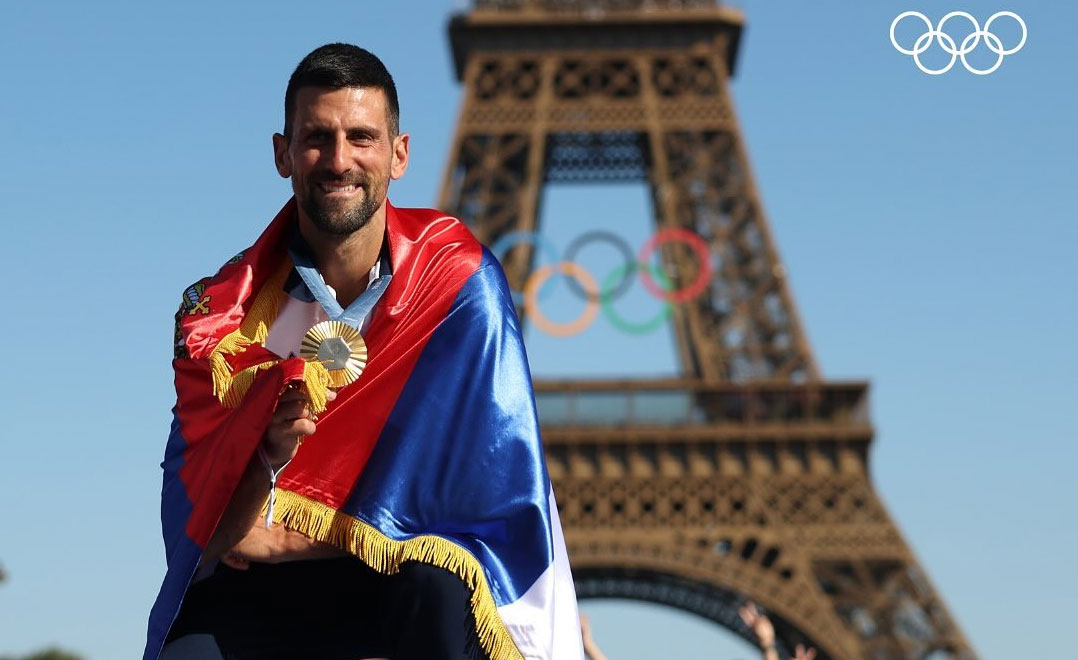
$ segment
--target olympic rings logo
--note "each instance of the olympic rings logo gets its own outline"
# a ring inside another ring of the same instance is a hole
[[[1020,16],[1010,11],[1001,11],[992,15],[982,29],[977,20],[967,12],[953,11],[945,15],[935,27],[925,15],[916,11],[907,11],[898,15],[891,24],[890,31],[891,41],[896,50],[906,55],[912,55],[915,63],[922,72],[931,75],[940,75],[950,70],[960,58],[968,72],[980,75],[987,75],[997,70],[1002,63],[1005,56],[1016,53],[1025,45],[1028,34],[1026,24]],[[911,50],[900,46],[895,35],[896,28],[900,22],[909,17],[919,18],[926,25],[926,32],[917,38]],[[1022,35],[1018,44],[1012,48],[1005,49],[1000,38],[990,31],[994,21],[1002,17],[1012,18],[1021,27]],[[932,46],[934,39],[951,58],[947,65],[938,69],[929,69],[921,62],[920,55],[925,52]],[[979,46],[982,37],[988,49],[997,55],[995,63],[987,69],[979,69],[970,65],[966,56]],[[973,25],[973,31],[961,41],[961,46],[957,45],[954,39],[944,31],[945,24],[956,16],[967,20]]]
[[[561,257],[549,241],[535,232],[515,231],[502,236],[491,247],[491,251],[499,260],[512,248],[521,244],[531,245],[549,263],[533,271],[525,281],[523,292],[512,291],[513,300],[518,305],[523,304],[526,316],[542,331],[555,336],[566,337],[580,333],[590,326],[601,312],[612,325],[629,334],[647,334],[661,327],[672,314],[673,304],[686,302],[701,294],[708,287],[713,270],[707,243],[692,231],[679,228],[668,228],[660,231],[647,240],[635,254],[627,243],[618,235],[607,231],[590,231],[576,237]],[[585,299],[585,308],[578,317],[568,322],[558,323],[549,319],[540,311],[539,302],[543,285],[556,274],[566,276],[571,291]],[[676,290],[661,267],[648,265],[655,252],[663,245],[669,243],[681,243],[689,247],[696,257],[697,273],[693,281]],[[637,274],[649,294],[663,302],[663,307],[654,317],[642,322],[630,322],[621,317],[612,303],[628,290]],[[582,266],[573,260],[584,246],[595,241],[611,244],[623,256],[623,263],[614,269],[599,282]]]

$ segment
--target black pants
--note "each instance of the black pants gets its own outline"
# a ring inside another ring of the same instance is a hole
[[[167,640],[172,641],[191,634],[212,634],[224,660],[353,660],[366,657],[382,657],[397,660],[461,660],[485,657],[478,645],[467,586],[456,575],[432,566],[410,562],[403,564],[397,574],[386,576],[372,570],[355,558],[251,565],[245,572],[220,565],[213,575],[192,585]]]

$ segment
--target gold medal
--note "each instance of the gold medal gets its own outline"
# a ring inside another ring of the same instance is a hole
[[[330,376],[332,387],[343,387],[356,381],[364,370],[368,355],[365,342],[359,332],[353,327],[341,321],[322,321],[308,330],[301,344],[300,356],[307,360],[318,361],[326,367]]]

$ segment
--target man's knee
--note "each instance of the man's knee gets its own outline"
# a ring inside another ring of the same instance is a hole
[[[456,660],[485,657],[479,647],[470,605],[471,593],[461,578],[446,570],[425,564],[410,562],[402,565],[396,577],[397,621],[399,635],[395,645],[396,657],[411,659],[438,660]]]
[[[458,614],[465,618],[470,611],[469,605],[470,595],[468,588],[460,578],[447,570],[422,563],[410,562],[401,565],[399,579],[403,584],[403,591],[415,606],[426,615],[452,616]]]
[[[160,656],[160,660],[223,660],[222,654],[214,637],[208,634],[189,634],[168,643],[164,648]]]

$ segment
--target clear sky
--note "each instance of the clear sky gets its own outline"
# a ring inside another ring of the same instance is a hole
[[[948,8],[929,2],[744,0],[748,20],[734,92],[757,182],[811,342],[825,377],[870,379],[876,439],[871,470],[882,497],[970,639],[985,659],[1078,655],[1067,634],[1078,606],[1075,462],[1078,324],[1075,208],[1078,141],[1073,33],[1078,7],[1066,2],[968,0]],[[368,47],[385,59],[400,88],[403,128],[412,134],[412,167],[390,190],[397,205],[433,205],[459,103],[444,27],[453,2],[416,1],[287,4],[271,0],[257,3],[36,2],[6,6],[0,25],[0,122],[4,128],[0,205],[7,250],[0,269],[5,286],[0,341],[9,348],[0,384],[4,426],[0,476],[0,560],[11,577],[0,589],[0,655],[57,643],[97,660],[135,657],[141,649],[147,613],[164,570],[158,522],[159,465],[170,418],[172,318],[182,289],[249,244],[290,193],[271,165],[270,134],[280,129],[286,77],[305,52],[327,41],[346,40]],[[886,30],[898,12],[916,8],[937,19],[949,8],[966,10],[983,20],[1000,8],[1018,12],[1029,26],[1028,44],[988,77],[962,71],[929,77],[891,47]],[[611,658],[752,658],[752,650],[686,615],[604,602],[586,607]],[[629,340],[601,320],[577,338],[558,341],[529,330],[529,347],[536,375],[655,374],[674,370],[669,331]],[[542,222],[559,248],[585,227],[616,229],[637,245],[649,231],[643,187],[561,188],[548,189]],[[638,293],[625,315],[643,319],[655,310]]]

